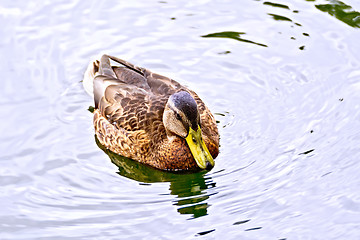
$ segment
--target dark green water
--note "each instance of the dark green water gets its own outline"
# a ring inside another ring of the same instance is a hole
[[[273,1],[237,0],[157,1],[0,1],[0,33],[1,95],[0,203],[0,239],[360,239],[360,162],[360,3],[354,0],[344,1]],[[196,91],[214,113],[220,132],[220,152],[214,169],[209,172],[178,174],[159,171],[104,151],[96,143],[89,106],[93,105],[91,97],[86,94],[80,81],[89,61],[100,53],[108,53],[175,79]]]

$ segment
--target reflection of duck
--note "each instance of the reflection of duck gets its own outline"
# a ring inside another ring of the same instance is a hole
[[[114,153],[109,150],[99,142],[99,140],[95,136],[96,143],[110,158],[113,163],[117,166],[119,170],[118,174],[133,180],[144,183],[169,182],[170,184],[169,190],[171,195],[175,195],[177,197],[173,201],[173,205],[177,206],[177,211],[181,214],[190,214],[195,218],[207,215],[207,209],[209,206],[207,202],[210,196],[205,190],[215,187],[215,184],[211,178],[212,177],[205,176],[205,172],[200,172],[189,174],[186,172],[180,174],[166,171],[162,171],[139,163]]]
[[[182,170],[211,169],[214,165],[213,159],[218,155],[219,137],[214,117],[196,93],[188,89],[172,79],[153,73],[146,69],[138,67],[115,57],[103,55],[99,61],[91,62],[85,74],[84,84],[93,83],[95,105],[94,118],[95,132],[101,144],[116,153],[163,170]],[[110,59],[120,64],[121,66],[111,65]]]
[[[171,181],[170,186],[171,194],[178,196],[176,201],[175,201],[174,205],[178,206],[178,212],[182,214],[191,214],[195,218],[207,215],[207,210],[209,206],[207,201],[210,197],[210,195],[206,190],[216,186],[211,177],[204,176],[204,173],[198,173],[196,174],[189,174],[181,178]]]

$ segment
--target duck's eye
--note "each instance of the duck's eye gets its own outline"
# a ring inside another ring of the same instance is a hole
[[[176,113],[176,118],[177,120],[181,120],[181,117],[179,113]]]
[[[197,143],[196,138],[194,136],[192,139],[195,144]]]

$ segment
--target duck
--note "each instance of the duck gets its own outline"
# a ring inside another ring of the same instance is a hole
[[[196,93],[173,79],[152,72],[148,69],[136,66],[127,61],[105,54],[90,63],[85,72],[83,82],[86,89],[94,98],[93,122],[96,136],[101,145],[112,152],[154,168],[169,171],[192,171],[211,170],[215,164],[214,159],[219,155],[219,134],[214,116]]]

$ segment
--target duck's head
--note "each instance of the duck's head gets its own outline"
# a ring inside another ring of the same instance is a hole
[[[204,142],[201,131],[200,120],[200,115],[198,111],[197,105],[194,99],[188,92],[184,91],[180,91],[170,96],[165,107],[163,118],[163,122],[167,132],[168,136],[177,136],[185,139],[195,160],[197,164],[201,169],[205,169],[209,170],[213,168],[214,164],[214,161],[211,155]]]

